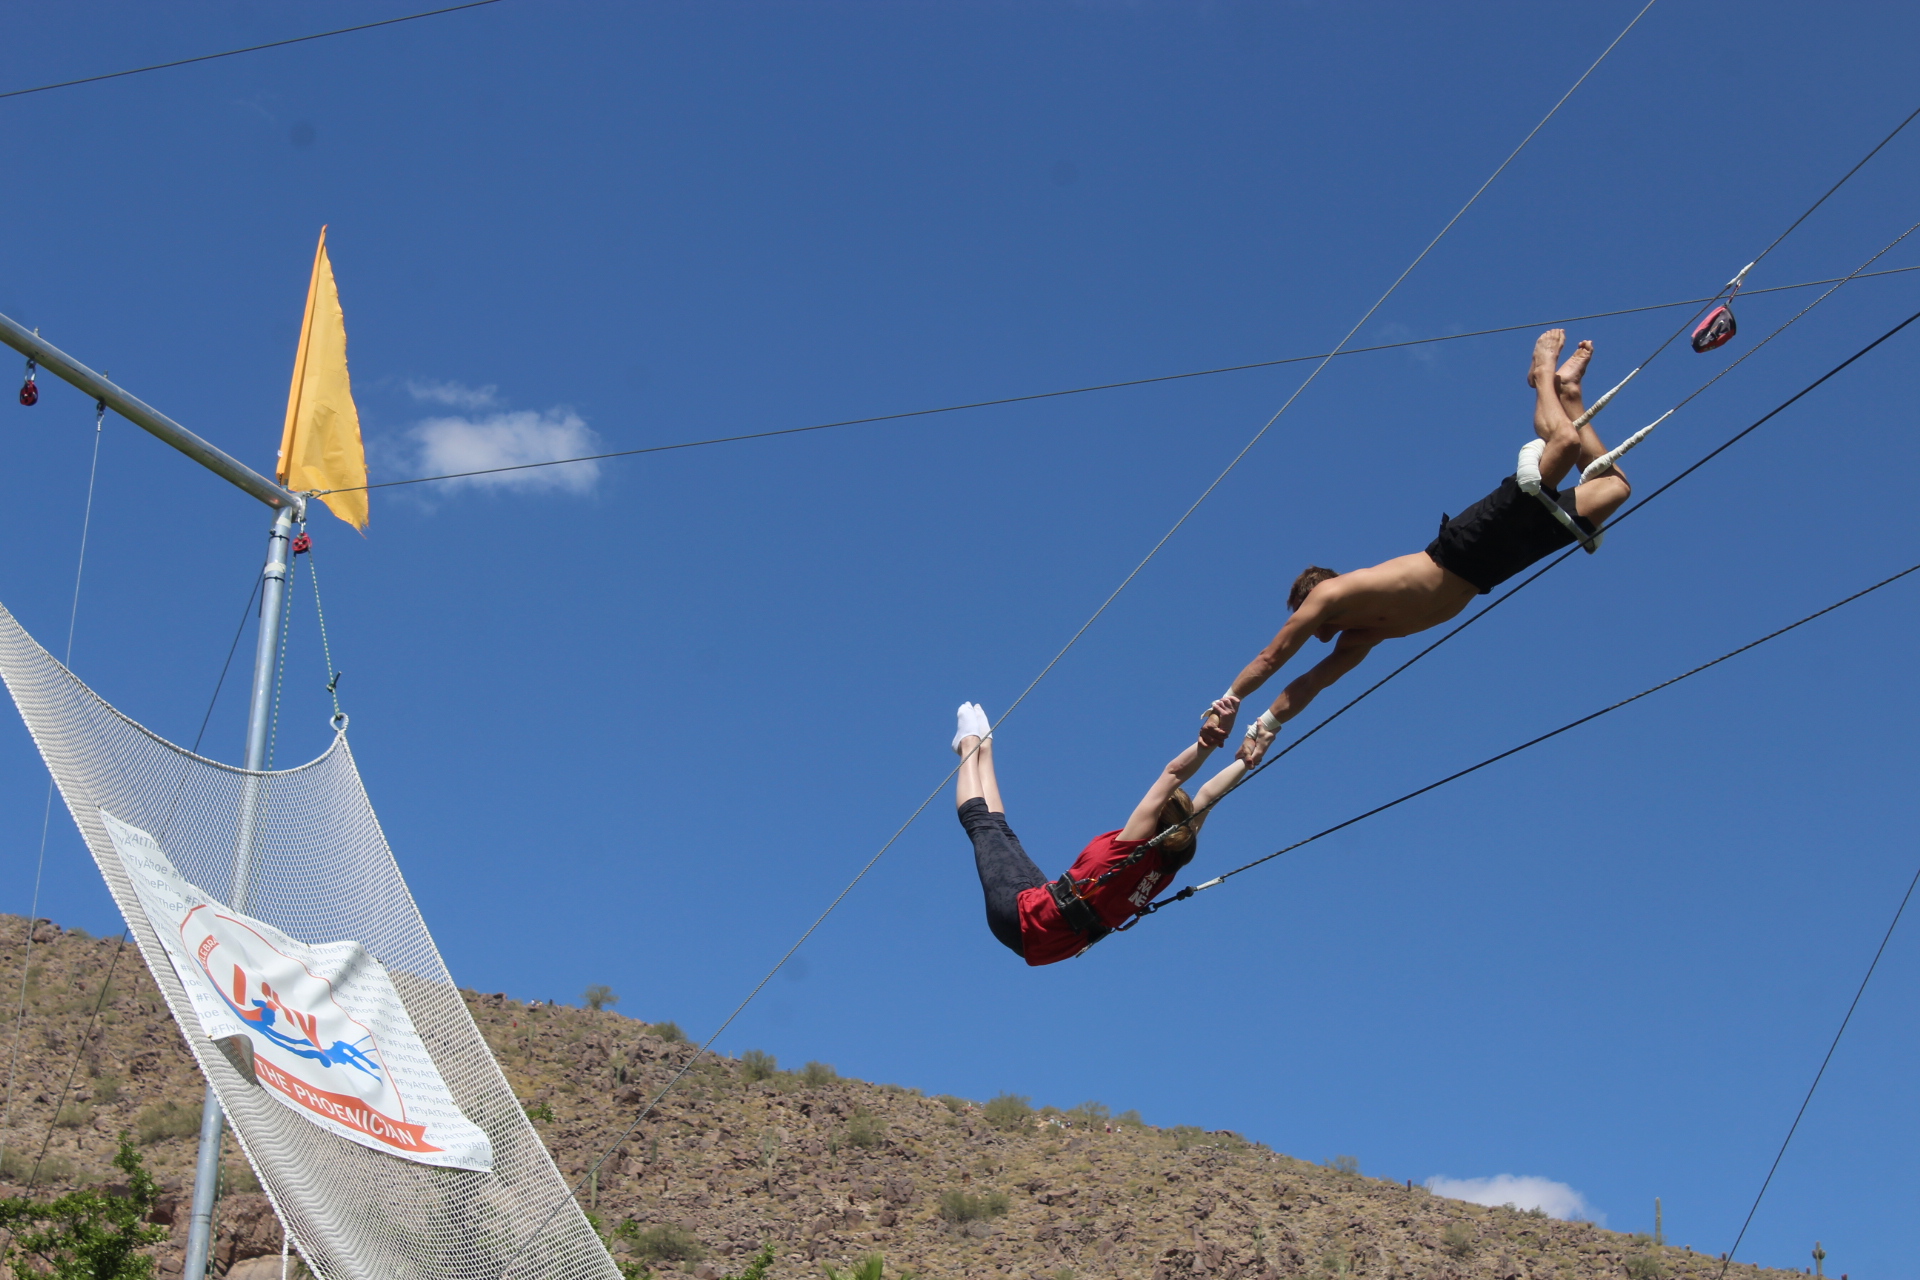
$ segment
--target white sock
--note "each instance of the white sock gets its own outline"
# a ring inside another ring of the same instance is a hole
[[[981,704],[973,703],[972,707],[973,719],[970,729],[984,740],[992,738],[991,721]]]
[[[956,710],[957,730],[952,742],[952,748],[957,754],[962,752],[962,741],[969,736],[984,737],[984,728],[979,726],[980,713],[974,704],[964,701]]]

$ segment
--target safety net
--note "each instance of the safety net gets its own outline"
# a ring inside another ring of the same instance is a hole
[[[470,1015],[428,932],[369,802],[343,731],[317,760],[284,771],[252,772],[215,762],[173,745],[117,712],[43,649],[0,606],[0,671],[184,1037],[298,1250],[322,1279],[618,1280],[618,1271],[535,1133]],[[372,1086],[386,1087],[383,1071],[398,1081],[444,1082],[414,1113],[439,1117],[428,1124],[388,1123]],[[228,1052],[207,1033],[210,1001],[254,1035],[248,1053]],[[358,1080],[360,1092],[301,1082]],[[464,1144],[432,1141],[448,1131],[467,1136]],[[351,1031],[334,1036],[324,1025],[329,1016]],[[394,1154],[409,1141],[428,1155]],[[180,913],[214,928],[181,925]]]

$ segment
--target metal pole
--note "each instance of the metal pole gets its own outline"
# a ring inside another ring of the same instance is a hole
[[[249,708],[244,767],[251,772],[244,787],[229,900],[234,910],[245,910],[261,787],[264,783],[275,683],[286,598],[292,528],[297,514],[291,506],[282,506],[275,516],[264,571],[253,683]],[[187,1246],[182,1280],[201,1280],[206,1276],[212,1241],[212,1222],[219,1171],[224,1114],[211,1083],[205,1092]]]
[[[305,500],[244,464],[98,374],[6,316],[0,314],[0,340],[121,415],[271,507],[301,509]]]

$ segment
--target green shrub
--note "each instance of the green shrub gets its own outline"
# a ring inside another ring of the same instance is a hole
[[[1138,1109],[1129,1109],[1115,1118],[1117,1124],[1133,1128],[1145,1128],[1145,1123]]]
[[[528,1118],[533,1121],[553,1122],[556,1117],[549,1103],[543,1102],[528,1104],[523,1104]]]
[[[683,1043],[688,1039],[682,1029],[673,1020],[649,1024],[649,1030],[652,1035],[668,1043]]]
[[[884,1280],[884,1259],[882,1254],[876,1252],[865,1256],[844,1272],[837,1272],[829,1265],[823,1267],[828,1280]]]
[[[977,1195],[958,1190],[943,1193],[940,1204],[940,1214],[946,1221],[957,1224],[1003,1216],[1010,1210],[1010,1199],[1005,1192],[990,1192]]]
[[[642,1228],[633,1220],[627,1220],[614,1233],[615,1238],[626,1240],[633,1255],[647,1262],[671,1262],[698,1261],[708,1253],[694,1234],[677,1224],[665,1223]]]
[[[850,1119],[846,1132],[846,1140],[850,1145],[864,1149],[875,1147],[884,1140],[885,1126],[883,1122],[863,1109],[858,1109]]]
[[[984,1118],[997,1129],[1015,1129],[1026,1125],[1034,1114],[1030,1097],[1003,1092],[987,1102],[983,1109]]]
[[[81,1128],[91,1124],[94,1116],[92,1107],[78,1103],[69,1103],[60,1108],[53,1123],[60,1128]]]
[[[839,1078],[834,1068],[828,1064],[816,1061],[809,1061],[800,1074],[800,1079],[807,1087],[817,1088],[836,1082]]]
[[[111,1104],[120,1100],[120,1082],[116,1077],[106,1076],[98,1079],[93,1086],[94,1100],[103,1105]]]
[[[743,1052],[739,1061],[739,1070],[742,1077],[751,1082],[764,1081],[773,1078],[777,1071],[777,1060],[775,1056],[756,1049]]]
[[[1643,1253],[1626,1258],[1625,1269],[1629,1280],[1660,1280],[1664,1273],[1660,1258],[1652,1253]]]
[[[1327,1162],[1327,1167],[1339,1173],[1351,1176],[1358,1176],[1361,1171],[1357,1157],[1350,1155],[1337,1155]]]
[[[149,1145],[166,1139],[184,1137],[197,1133],[200,1127],[201,1117],[198,1111],[183,1106],[172,1100],[145,1107],[136,1118],[136,1138],[141,1145]]]
[[[935,1099],[945,1106],[949,1112],[957,1114],[967,1108],[970,1104],[967,1100],[951,1095],[940,1095]]]
[[[166,1228],[146,1224],[158,1198],[158,1186],[144,1168],[135,1148],[123,1133],[114,1163],[127,1177],[124,1195],[99,1189],[77,1191],[46,1202],[23,1197],[0,1200],[0,1227],[6,1230],[6,1243],[0,1247],[0,1262],[14,1275],[43,1275],[89,1280],[151,1280],[155,1260],[138,1251],[169,1237]]]
[[[1456,1221],[1448,1224],[1443,1233],[1442,1242],[1444,1251],[1454,1258],[1464,1260],[1472,1256],[1476,1250],[1476,1243],[1473,1231],[1465,1223]]]
[[[65,932],[68,937],[80,940],[89,940],[93,937],[88,931],[81,927],[77,926],[69,927]]]
[[[1090,1100],[1073,1108],[1066,1113],[1068,1119],[1078,1126],[1091,1128],[1104,1125],[1111,1117],[1111,1111],[1105,1104]]]
[[[738,1277],[727,1277],[726,1280],[764,1280],[774,1258],[773,1246],[768,1244],[753,1258]],[[911,1280],[911,1273],[907,1273],[901,1280]]]
[[[586,988],[582,997],[583,1007],[590,1010],[600,1011],[618,1003],[619,998],[607,984],[593,984]]]

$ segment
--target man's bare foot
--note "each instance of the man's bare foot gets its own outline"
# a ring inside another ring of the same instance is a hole
[[[1538,388],[1542,377],[1552,377],[1560,352],[1564,345],[1566,335],[1563,329],[1552,329],[1542,333],[1536,341],[1527,381],[1530,387]]]
[[[1563,398],[1578,397],[1581,393],[1581,383],[1593,354],[1593,343],[1589,340],[1582,340],[1571,355],[1560,366],[1555,375],[1556,386]]]

